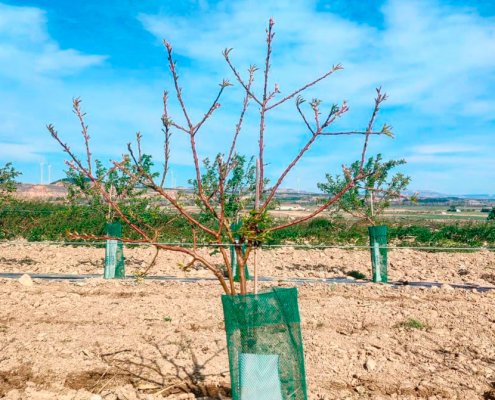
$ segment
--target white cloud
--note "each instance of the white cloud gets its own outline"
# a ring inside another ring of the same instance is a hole
[[[445,5],[440,1],[388,0],[382,8],[384,23],[381,29],[334,14],[316,12],[314,1],[274,2],[255,2],[242,0],[234,2],[223,1],[195,16],[140,15],[139,20],[158,40],[164,38],[171,41],[179,58],[179,69],[185,77],[182,82],[186,94],[191,88],[201,91],[211,80],[229,72],[220,53],[224,47],[234,47],[232,58],[242,73],[251,62],[263,68],[264,54],[264,29],[270,16],[275,16],[276,34],[273,50],[272,75],[284,94],[319,75],[335,63],[342,62],[345,69],[308,93],[306,97],[320,97],[328,104],[348,99],[352,110],[339,124],[346,128],[364,128],[370,111],[375,87],[380,86],[391,96],[383,108],[388,122],[401,127],[397,132],[402,138],[402,150],[392,149],[388,142],[385,147],[398,158],[405,157],[412,164],[409,169],[415,173],[431,164],[438,168],[451,169],[459,162],[464,163],[471,159],[470,171],[475,171],[477,159],[490,160],[479,146],[471,145],[472,140],[438,143],[441,132],[448,132],[449,137],[470,138],[469,130],[463,130],[461,124],[474,119],[480,124],[493,120],[495,80],[495,26],[493,18],[479,16],[475,11]],[[285,117],[277,117],[269,135],[277,140],[277,145],[266,151],[275,170],[281,170],[306,133],[291,102],[284,109]],[[315,178],[307,179],[308,186],[328,169],[328,152],[337,152],[344,163],[357,149],[355,140],[346,145],[321,147],[289,177],[288,183],[293,183],[298,173]],[[393,120],[394,116],[406,114],[414,124],[405,124]],[[188,86],[187,80],[194,72],[196,84]],[[261,70],[256,79],[259,91],[262,78]],[[479,142],[486,142],[486,135],[478,135]],[[421,127],[421,133],[411,128],[415,124]],[[373,145],[372,150],[381,151],[380,147]],[[272,114],[267,120],[274,122]],[[187,62],[180,62],[185,55]]]
[[[36,162],[43,161],[44,157],[38,153],[38,149],[34,145],[30,144],[18,143],[4,143],[0,142],[0,160],[4,159],[7,160],[17,162],[17,161],[30,162]]]
[[[40,43],[49,40],[45,27],[46,22],[44,12],[38,8],[30,7],[19,7],[6,5],[0,3],[0,37],[2,41],[8,39],[26,43]]]
[[[495,25],[492,20],[464,10],[440,5],[438,1],[425,2],[414,0],[389,0],[382,9],[385,22],[384,30],[380,30],[328,13],[315,13],[314,2],[304,1],[259,3],[245,0],[232,3],[221,2],[216,8],[197,16],[171,17],[164,15],[140,15],[139,18],[145,28],[158,38],[166,38],[174,44],[177,53],[205,63],[204,74],[210,74],[212,70],[225,70],[220,51],[226,47],[235,47],[232,58],[244,67],[251,63],[263,64],[263,29],[269,16],[274,15],[277,20],[273,64],[274,72],[280,72],[282,88],[287,93],[288,89],[316,76],[334,63],[343,62],[346,69],[313,92],[325,99],[339,100],[343,97],[354,100],[356,105],[370,104],[373,87],[382,85],[391,95],[389,104],[403,106],[428,115],[441,115],[446,112],[491,117],[490,106],[495,105],[492,96],[484,99],[495,86],[492,72],[495,67]]]
[[[407,158],[414,178],[431,165],[442,171],[453,170],[455,161],[486,160],[493,145],[489,139],[495,106],[495,37],[493,20],[464,9],[443,6],[440,1],[388,0],[383,8],[384,24],[381,29],[327,12],[316,12],[316,1],[308,0],[259,2],[254,0],[224,1],[213,4],[201,2],[200,13],[184,15],[136,15],[143,27],[155,36],[156,54],[164,56],[161,39],[166,37],[174,45],[184,97],[195,120],[201,117],[213,99],[213,92],[223,77],[233,78],[220,52],[226,47],[234,47],[232,58],[243,74],[250,63],[255,63],[262,69],[264,60],[264,30],[270,15],[276,20],[271,87],[278,82],[283,95],[320,75],[335,63],[343,62],[345,69],[307,93],[306,98],[321,97],[325,108],[347,98],[352,111],[338,123],[338,129],[365,128],[372,106],[375,87],[381,85],[390,95],[377,124],[387,121],[397,128],[398,140],[373,138],[369,154],[383,152],[385,158]],[[71,97],[81,96],[88,119],[95,157],[102,159],[118,158],[138,129],[144,134],[144,150],[159,158],[162,152],[161,117],[161,89],[173,87],[163,64],[163,75],[145,70],[140,78],[131,79],[103,56],[84,53],[77,49],[63,49],[47,31],[47,14],[39,8],[0,5],[0,85],[6,87],[0,103],[0,142],[19,141],[11,154],[35,161],[44,153],[61,159],[61,151],[46,133],[44,125],[53,121],[64,138],[79,153],[83,148],[78,125],[70,109]],[[351,162],[360,156],[361,137],[332,139],[318,142],[298,168],[288,178],[286,186],[296,185],[299,177],[302,188],[313,188],[326,171],[339,173],[341,162]],[[279,111],[269,113],[267,121],[266,160],[274,173],[281,171],[296,153],[308,134],[291,100]],[[225,150],[234,129],[242,98],[238,85],[227,91],[215,116],[197,137],[200,158]],[[252,105],[238,147],[240,152],[248,155],[256,153],[257,109]],[[172,167],[191,166],[189,143],[180,131],[173,135]],[[99,65],[111,79],[96,82],[80,72]],[[171,99],[170,109],[173,120],[182,120],[175,99]],[[471,130],[482,132],[475,140],[462,140],[470,135]],[[258,91],[262,82],[261,70],[255,79]],[[468,143],[486,143],[485,151]],[[0,158],[10,157],[9,150],[3,150]],[[108,26],[118,34],[119,26]],[[78,79],[66,79],[70,74]]]
[[[39,8],[10,6],[0,3],[0,79],[30,85],[49,78],[55,78],[66,75],[76,74],[86,68],[102,64],[107,57],[100,55],[87,55],[73,49],[61,49],[57,43],[50,37],[47,31],[47,23],[44,11]]]

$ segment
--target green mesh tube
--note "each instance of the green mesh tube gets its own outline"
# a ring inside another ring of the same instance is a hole
[[[125,276],[125,271],[123,249],[122,241],[111,239],[113,240],[106,240],[104,276],[105,279],[124,278]],[[106,223],[106,232],[107,236],[118,238],[122,238],[122,226],[120,222]]]
[[[369,226],[368,228],[370,240],[370,247],[372,266],[372,282],[388,282],[387,261],[387,226]]]
[[[222,300],[226,330],[233,400],[307,400],[303,346],[300,325],[300,320],[296,288],[275,288],[271,291],[259,294],[237,295],[223,295]]]

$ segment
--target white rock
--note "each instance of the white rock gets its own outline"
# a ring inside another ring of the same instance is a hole
[[[30,287],[34,285],[34,284],[29,274],[23,274],[18,280],[18,282],[22,285],[26,287]]]
[[[372,359],[368,358],[365,363],[365,369],[369,371],[373,371],[376,367],[376,362]]]

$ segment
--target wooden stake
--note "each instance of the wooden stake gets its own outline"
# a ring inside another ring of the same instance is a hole
[[[255,210],[257,211],[259,210],[260,198],[260,162],[259,157],[256,161],[256,183],[255,206]],[[258,282],[257,259],[257,249],[255,246],[254,253],[254,292],[255,296],[258,292]]]

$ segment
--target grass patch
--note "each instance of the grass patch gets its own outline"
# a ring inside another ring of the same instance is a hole
[[[396,324],[396,327],[411,330],[415,329],[418,330],[427,330],[431,328],[426,324],[418,320],[413,318],[409,318],[409,319],[403,321]]]

